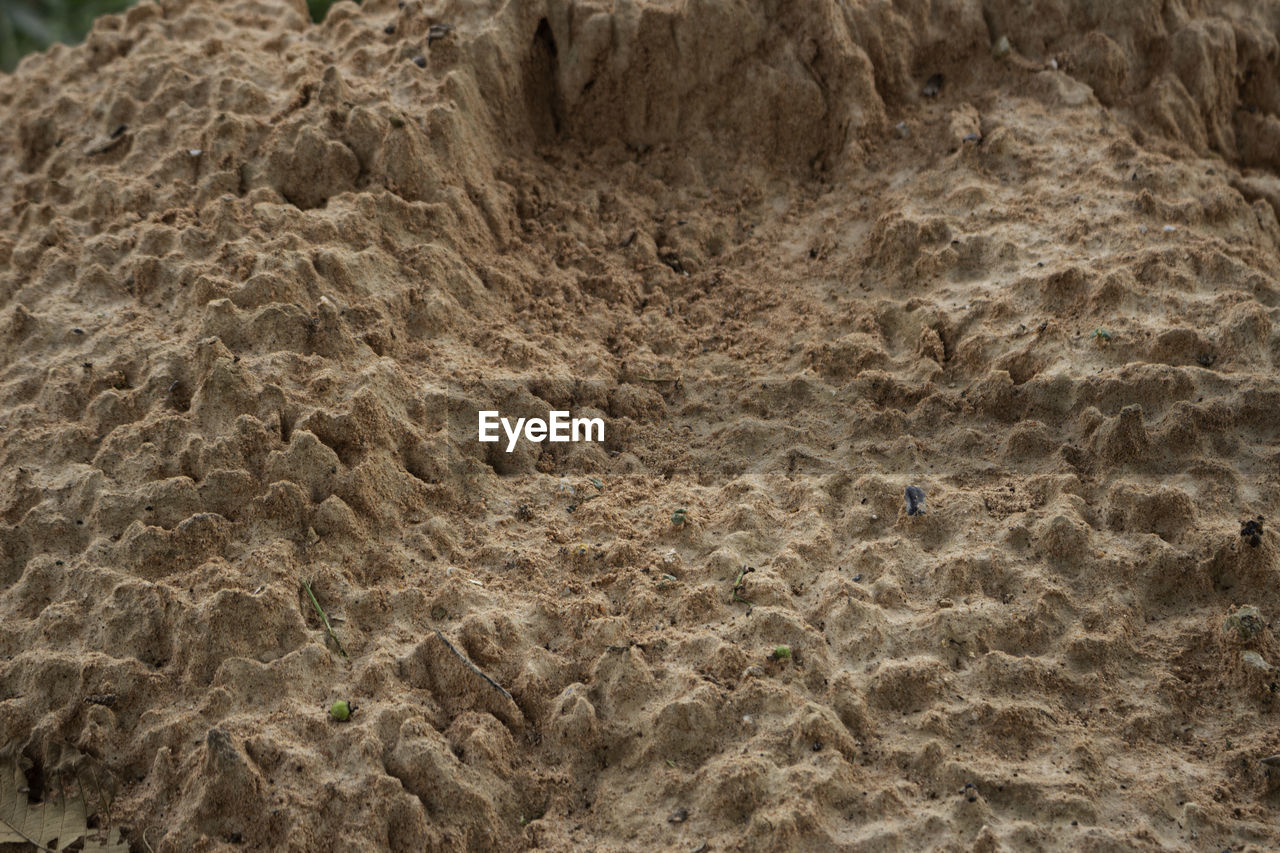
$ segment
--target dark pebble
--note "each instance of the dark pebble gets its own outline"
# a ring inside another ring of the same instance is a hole
[[[926,496],[924,491],[918,486],[908,486],[905,491],[906,505],[906,511],[909,516],[921,515],[926,513]]]
[[[394,24],[388,24],[384,29],[384,33],[389,35],[394,33],[396,28]]]
[[[412,61],[417,67],[421,68],[425,68],[427,63],[425,57],[421,56],[415,56]]]
[[[936,73],[929,78],[922,90],[922,94],[926,97],[933,98],[939,94],[943,81],[943,77],[941,73]]]
[[[1261,542],[1261,535],[1263,531],[1263,517],[1258,515],[1255,519],[1243,521],[1241,523],[1240,535],[1246,539],[1251,547],[1258,547]]]

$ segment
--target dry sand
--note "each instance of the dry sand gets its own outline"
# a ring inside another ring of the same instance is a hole
[[[1223,628],[1241,605],[1280,620],[1276,526],[1280,519],[1280,225],[1280,4],[1274,0],[797,0],[338,3],[317,27],[300,0],[165,1],[101,20],[85,44],[30,57],[0,88],[0,749],[50,778],[69,749],[101,760],[119,786],[110,816],[136,851],[281,850],[1273,850],[1280,847],[1280,783],[1258,759],[1279,752],[1275,635]],[[525,445],[511,456],[474,440],[479,408],[531,416],[558,407],[607,418],[605,445]],[[340,656],[300,584],[309,580],[349,658]],[[927,490],[929,514],[907,517],[902,492],[912,483]],[[511,694],[495,691],[451,652],[449,643]],[[335,698],[358,706],[346,724],[326,715]],[[1256,545],[1238,524],[1263,516]]]

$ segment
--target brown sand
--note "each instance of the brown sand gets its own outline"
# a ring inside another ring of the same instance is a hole
[[[1224,631],[1224,619],[1245,603],[1279,619],[1280,365],[1280,1],[858,0],[588,0],[339,4],[315,27],[300,0],[165,1],[102,20],[84,45],[31,57],[0,85],[0,748],[47,772],[68,747],[101,759],[120,787],[112,816],[136,850],[1259,850],[1280,848],[1280,783],[1258,759],[1279,752],[1276,637]],[[527,445],[511,456],[474,440],[477,408],[525,416],[560,407],[608,418],[606,445]],[[350,658],[340,657],[301,587],[309,579]],[[907,517],[901,494],[913,482],[928,491],[929,515]],[[350,723],[331,722],[325,708],[340,697],[358,705]],[[1257,546],[1238,535],[1240,519],[1265,517]],[[451,652],[445,639],[511,694],[495,691]],[[427,44],[434,23],[457,28]]]

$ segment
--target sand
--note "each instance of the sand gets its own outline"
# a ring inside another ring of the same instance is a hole
[[[133,851],[336,850],[1264,850],[1280,848],[1280,775],[1259,760],[1280,752],[1277,718],[1280,514],[1280,2],[1207,0],[883,0],[339,3],[315,26],[300,0],[164,1],[101,20],[83,45],[29,57],[0,87],[0,753],[51,779],[70,753],[101,762],[118,792],[96,820],[119,826]],[[512,454],[475,440],[478,409],[535,417],[557,408],[607,420],[604,444],[523,444]],[[927,514],[906,514],[906,486],[927,492]],[[343,657],[302,587],[305,580],[330,618]],[[356,706],[346,723],[327,714],[338,698]]]

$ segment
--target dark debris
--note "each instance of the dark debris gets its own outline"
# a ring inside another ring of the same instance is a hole
[[[1263,532],[1263,517],[1260,515],[1254,519],[1242,521],[1241,526],[1240,534],[1248,542],[1251,547],[1258,547],[1261,542],[1261,536]]]

